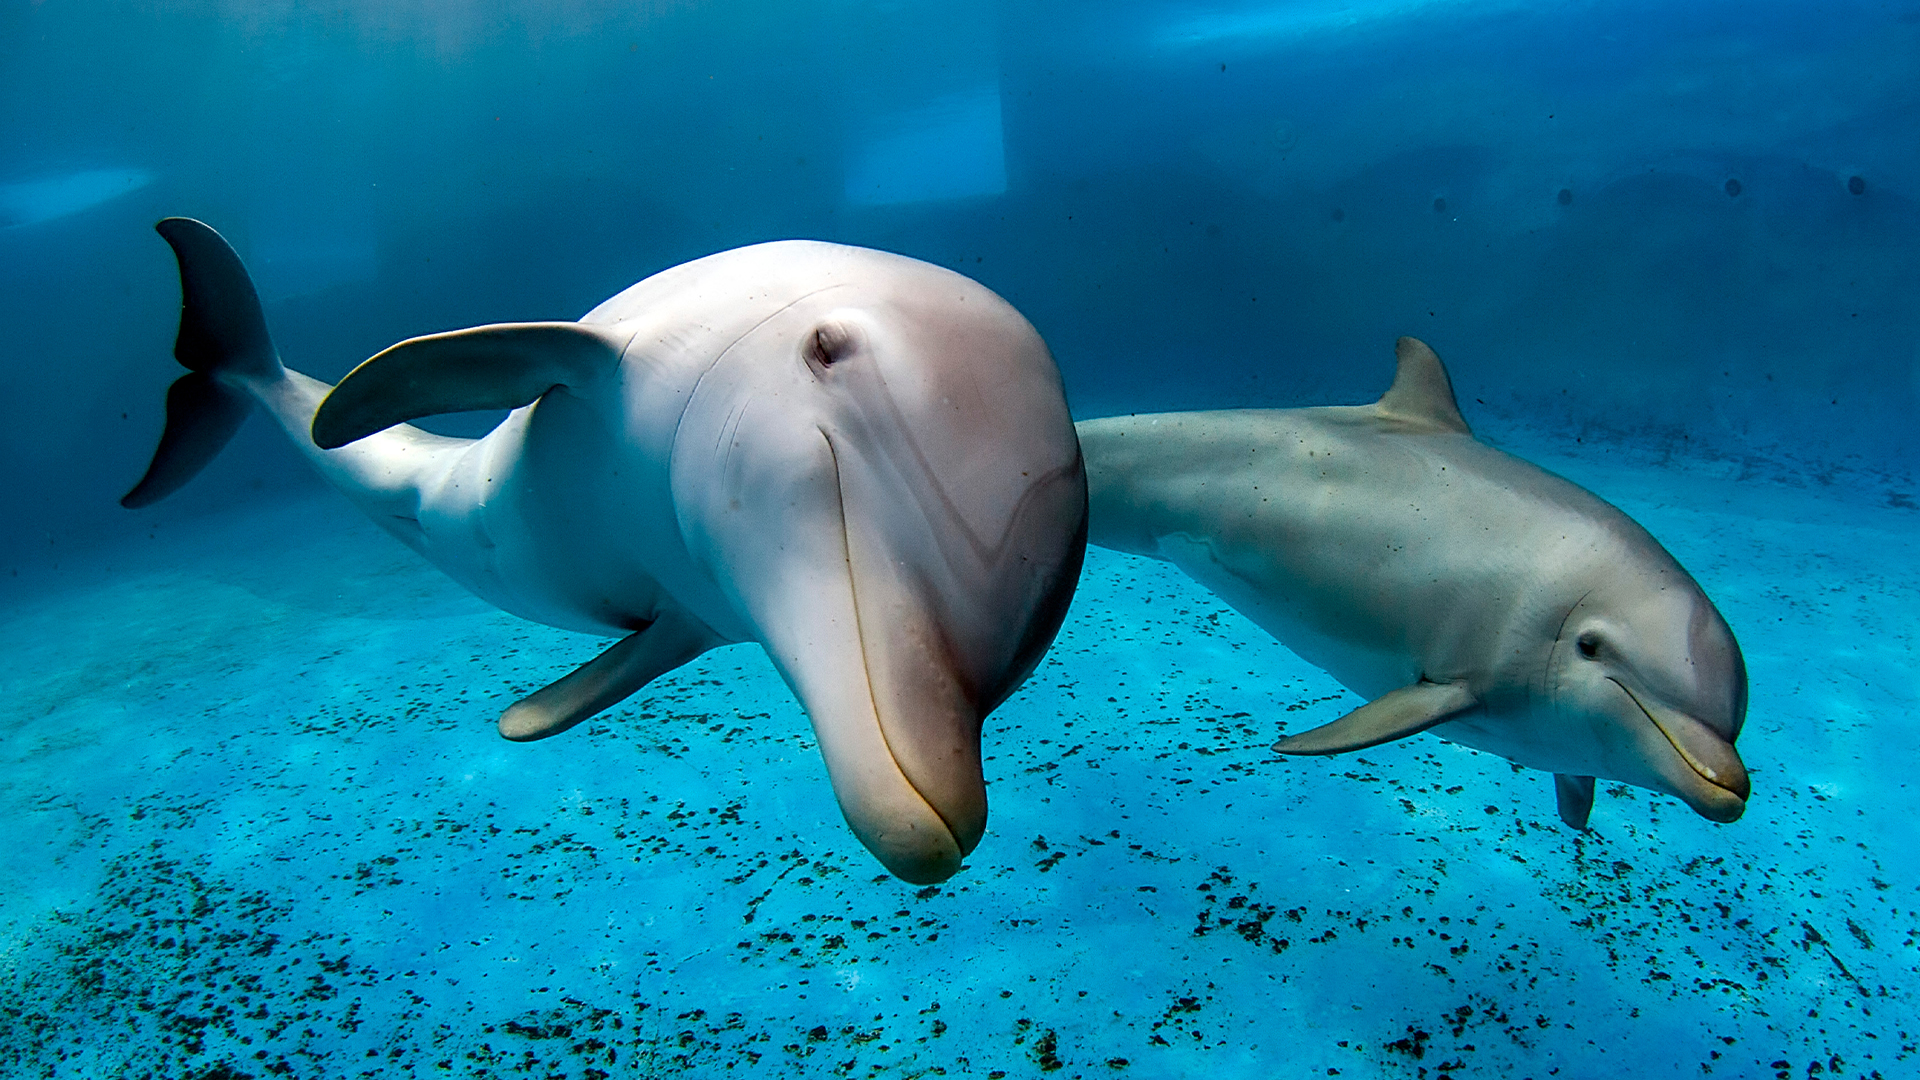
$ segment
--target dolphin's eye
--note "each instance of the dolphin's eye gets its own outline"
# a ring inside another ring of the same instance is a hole
[[[1576,643],[1578,650],[1583,657],[1593,659],[1597,657],[1602,647],[1602,639],[1597,632],[1589,630],[1580,634]]]
[[[857,328],[844,322],[831,321],[821,323],[808,332],[802,344],[803,355],[810,363],[823,367],[829,367],[853,354],[860,346],[860,336]]]

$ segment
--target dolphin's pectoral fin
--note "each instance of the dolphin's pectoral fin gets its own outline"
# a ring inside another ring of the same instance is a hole
[[[1275,752],[1292,755],[1332,755],[1362,749],[1414,735],[1478,707],[1479,702],[1463,683],[1437,683],[1422,681],[1391,692],[1327,724],[1296,735],[1284,737],[1272,746]]]
[[[635,693],[653,679],[684,664],[719,643],[706,628],[682,616],[667,614],[639,631],[625,637],[592,660],[508,708],[497,721],[500,735],[512,741],[531,741],[557,735]]]
[[[1471,435],[1471,430],[1460,413],[1448,373],[1437,355],[1423,342],[1413,337],[1400,337],[1396,343],[1397,369],[1393,384],[1375,406],[1379,414],[1395,421],[1439,431]]]
[[[1577,776],[1555,773],[1554,782],[1558,814],[1564,823],[1578,831],[1586,831],[1595,796],[1595,778],[1591,776]]]
[[[433,415],[476,410],[517,408],[531,403],[556,386],[580,386],[617,368],[626,342],[601,328],[571,322],[495,324],[410,339],[387,349],[360,364],[339,383],[320,405],[311,424],[312,439],[322,449],[335,449],[402,422]]]

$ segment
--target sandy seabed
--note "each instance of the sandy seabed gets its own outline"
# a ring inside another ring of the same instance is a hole
[[[910,887],[885,875],[840,822],[804,716],[756,646],[714,651],[594,721],[546,743],[507,744],[492,729],[503,706],[595,654],[602,642],[517,621],[468,596],[329,495],[147,533],[7,585],[0,618],[0,1074],[10,1077],[702,1076],[983,1077],[1899,1077],[1920,1068],[1920,826],[1910,774],[1920,750],[1914,627],[1920,616],[1920,513],[1781,486],[1616,467],[1590,455],[1536,458],[1606,495],[1650,527],[1714,595],[1744,645],[1753,685],[1742,749],[1757,793],[1743,821],[1716,827],[1669,798],[1604,782],[1588,835],[1557,823],[1549,778],[1428,736],[1338,759],[1280,761],[1266,749],[1277,735],[1329,721],[1359,701],[1166,565],[1094,550],[1064,632],[1034,677],[986,725],[990,831],[962,874],[940,887]]]

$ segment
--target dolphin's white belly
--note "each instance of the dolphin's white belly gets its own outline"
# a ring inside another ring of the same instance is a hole
[[[646,458],[581,429],[593,426],[590,412],[581,402],[550,400],[514,411],[498,428],[446,462],[445,471],[421,484],[418,549],[437,567],[484,600],[512,614],[555,627],[606,636],[623,636],[652,622],[669,606],[692,616],[724,638],[739,640],[723,611],[691,612],[660,584],[661,563],[670,561],[680,542],[670,509],[661,512],[649,501]],[[681,591],[697,597],[700,592],[683,581]]]

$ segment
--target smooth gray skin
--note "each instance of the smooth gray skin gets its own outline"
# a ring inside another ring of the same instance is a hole
[[[938,267],[881,251],[792,240],[721,252],[659,273],[607,300],[577,323],[502,324],[408,340],[365,362],[334,388],[281,366],[244,269],[217,232],[186,218],[158,226],[179,255],[185,299],[176,356],[191,370],[170,393],[167,431],[148,475],[123,502],[135,508],[166,497],[217,452],[255,403],[267,408],[313,465],[375,521],[485,601],[535,622],[623,639],[580,669],[505,711],[501,734],[520,741],[560,733],[715,645],[760,642],[810,716],[842,811],[858,837],[895,875],[918,884],[947,879],[984,834],[987,808],[980,749],[982,721],[1031,671],[1058,629],[1078,577],[1086,533],[1085,474],[1057,370],[1043,341],[1015,309],[975,281]],[[480,440],[445,438],[399,422],[428,414],[492,407],[515,410]]]
[[[1748,688],[1742,655],[1724,619],[1688,573],[1639,525],[1596,495],[1475,439],[1461,418],[1444,368],[1427,345],[1402,337],[1396,381],[1379,403],[1364,406],[1135,415],[1079,423],[1089,479],[1092,544],[1171,561],[1302,656],[1371,702],[1329,725],[1280,740],[1282,753],[1323,754],[1359,749],[1424,730],[1555,774],[1561,817],[1584,828],[1596,776],[1673,794],[1714,822],[1737,820],[1749,794],[1748,775],[1733,745],[1744,719]]]

